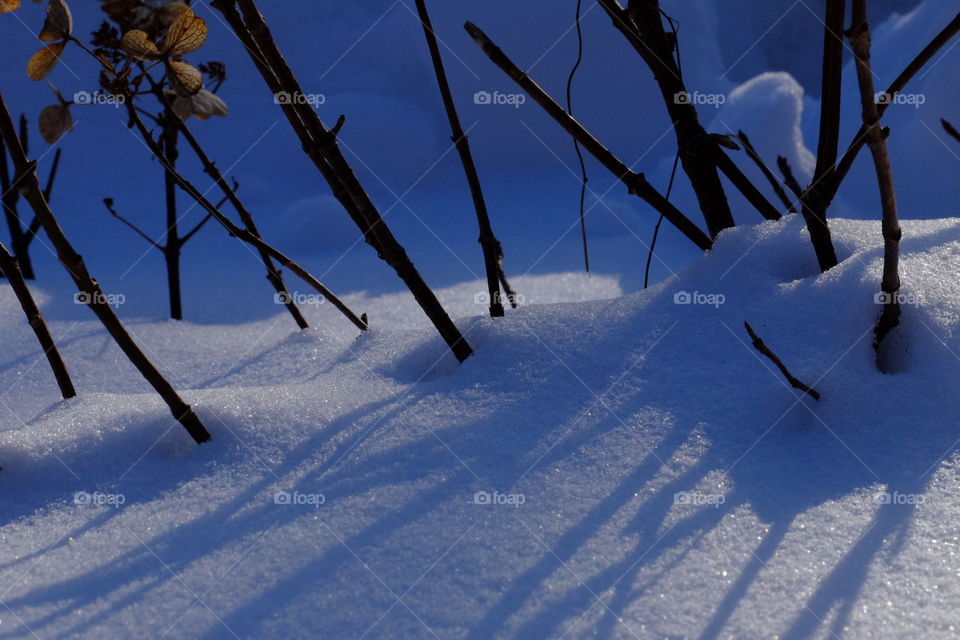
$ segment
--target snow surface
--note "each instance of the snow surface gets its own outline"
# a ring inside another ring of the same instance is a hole
[[[908,221],[904,224],[904,292],[920,303],[905,308],[901,375],[883,375],[875,367],[871,341],[881,257],[878,223],[836,220],[832,226],[843,263],[820,277],[801,219],[725,231],[712,251],[676,277],[641,293],[617,297],[617,283],[571,275],[522,280],[517,287],[540,299],[494,322],[472,300],[480,281],[441,291],[478,353],[458,368],[429,327],[407,325],[394,294],[362,300],[377,329],[361,337],[324,305],[310,311],[319,328],[297,333],[285,315],[234,327],[135,323],[135,334],[196,406],[215,438],[197,448],[91,321],[53,324],[83,395],[61,403],[24,325],[6,302],[0,326],[6,344],[16,346],[2,365],[6,430],[0,436],[4,516],[0,534],[1,638],[409,638],[954,637],[960,620],[960,502],[956,469],[960,304],[960,220]],[[824,394],[820,403],[800,395],[748,343],[742,322],[746,319],[797,375]],[[487,492],[502,504],[473,504],[477,492]],[[682,292],[697,293],[692,304],[674,303]],[[550,304],[560,295],[596,300]],[[304,504],[276,504],[279,491]]]

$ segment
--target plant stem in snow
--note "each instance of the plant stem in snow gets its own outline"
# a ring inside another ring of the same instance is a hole
[[[489,310],[491,317],[500,317],[505,315],[500,292],[499,281],[507,281],[502,266],[502,248],[493,231],[480,182],[467,137],[462,128],[446,75],[436,36],[424,0],[416,0],[416,5],[431,57],[442,100],[452,132],[452,139],[460,157],[472,197],[480,231],[479,240],[483,253],[490,301]],[[510,295],[509,300],[515,308],[515,298]]]
[[[899,245],[902,234],[898,219],[896,195],[892,175],[891,164],[886,139],[880,125],[880,115],[875,96],[871,65],[871,40],[867,14],[867,0],[853,0],[852,24],[849,35],[854,53],[862,106],[863,126],[874,163],[881,198],[882,216],[882,232],[884,240],[884,261],[881,288],[883,295],[883,307],[880,318],[875,328],[875,348],[879,348],[885,337],[899,324],[900,316],[899,296],[900,282],[898,269],[899,259]]]
[[[816,400],[820,400],[820,394],[815,390],[802,382],[790,373],[790,372],[780,359],[757,335],[748,323],[744,321],[744,326],[752,341],[753,346],[762,354],[771,360],[778,368],[785,377],[792,387],[802,391],[812,397]]]
[[[58,257],[76,284],[85,302],[98,318],[128,358],[165,401],[176,419],[180,422],[198,444],[211,439],[209,434],[191,407],[180,396],[131,337],[109,304],[107,298],[97,282],[89,273],[81,256],[76,252],[64,233],[44,196],[36,172],[35,162],[28,161],[20,142],[14,124],[2,95],[0,95],[0,132],[9,151],[17,178],[15,183],[20,185],[25,197],[39,220]]]
[[[700,123],[696,107],[691,102],[682,75],[673,55],[677,38],[665,29],[662,20],[663,13],[657,0],[631,0],[625,10],[617,0],[600,0],[599,2],[613,22],[614,27],[624,35],[652,72],[671,120],[674,124],[677,144],[681,155],[681,164],[691,183],[711,237],[715,238],[720,231],[735,225],[719,176],[715,158],[712,152],[717,145],[706,133]]]
[[[627,186],[630,193],[644,200],[660,213],[691,241],[704,251],[712,246],[712,240],[681,212],[650,185],[642,173],[635,173],[587,131],[578,121],[573,118],[542,89],[537,83],[511,61],[501,49],[494,44],[484,32],[468,21],[464,27],[490,59],[510,77],[559,124],[605,167]]]
[[[63,398],[71,398],[76,396],[76,392],[64,362],[46,323],[39,309],[21,272],[17,259],[0,242],[0,269],[8,280],[42,348],[52,370],[61,392]]]
[[[746,134],[742,131],[738,131],[737,137],[743,146],[746,153],[757,166],[768,182],[776,195],[790,213],[796,213],[796,208],[773,173],[767,166],[754,147]]]
[[[280,106],[301,143],[305,152],[329,184],[335,196],[362,232],[366,242],[377,251],[379,257],[389,264],[404,282],[458,360],[462,362],[474,352],[385,223],[376,207],[362,186],[339,147],[336,134],[325,126],[312,106],[300,100],[292,100]],[[300,85],[279,49],[263,17],[253,0],[214,0],[211,6],[220,11],[247,51],[268,87],[277,96],[284,94],[295,97],[304,95]]]

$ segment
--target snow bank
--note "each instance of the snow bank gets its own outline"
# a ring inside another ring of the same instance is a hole
[[[478,353],[458,368],[427,326],[390,323],[398,296],[367,297],[363,308],[381,323],[360,339],[328,309],[310,310],[323,328],[292,334],[286,318],[221,328],[141,322],[134,331],[196,406],[215,437],[196,448],[151,394],[145,393],[93,323],[54,323],[84,396],[59,404],[35,351],[2,365],[7,413],[0,438],[2,508],[0,562],[4,605],[0,638],[170,638],[500,638],[825,637],[950,637],[960,606],[957,553],[960,506],[955,468],[960,301],[960,220],[904,223],[904,293],[918,304],[905,304],[903,374],[879,374],[870,345],[881,256],[878,223],[837,220],[832,224],[842,264],[820,277],[800,219],[724,232],[714,250],[681,274],[643,293],[595,301],[527,305],[494,322],[469,297],[479,282],[442,291]],[[797,394],[749,344],[741,322],[747,320],[797,375],[824,394],[820,403]],[[597,291],[563,277],[518,285],[545,301]],[[29,345],[18,322],[2,317],[4,343]]]

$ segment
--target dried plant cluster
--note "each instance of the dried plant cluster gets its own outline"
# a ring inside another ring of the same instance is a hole
[[[784,158],[778,158],[779,179],[741,131],[736,137],[704,130],[696,104],[677,97],[689,95],[683,76],[676,25],[655,0],[598,0],[615,28],[637,52],[652,74],[675,131],[677,158],[697,197],[703,229],[637,172],[628,167],[573,117],[569,102],[565,110],[478,27],[468,22],[464,27],[491,60],[515,82],[585,150],[616,176],[625,186],[702,250],[709,250],[719,232],[735,225],[722,177],[768,221],[797,213],[804,217],[821,271],[826,271],[838,264],[828,225],[828,209],[860,148],[870,146],[881,194],[885,264],[881,288],[889,296],[876,326],[876,348],[900,322],[898,257],[900,234],[885,130],[879,124],[885,110],[923,66],[960,31],[960,14],[926,46],[887,89],[883,103],[874,102],[866,0],[852,0],[852,27],[844,31],[847,0],[827,0],[824,22],[822,94],[816,171],[810,185],[801,187]],[[98,62],[97,93],[125,108],[129,125],[143,140],[164,172],[164,232],[156,238],[122,215],[114,198],[103,198],[108,212],[165,256],[171,318],[182,319],[180,258],[186,244],[213,219],[232,236],[252,246],[263,261],[267,279],[300,329],[309,325],[286,287],[283,268],[320,293],[361,332],[369,328],[366,314],[357,314],[295,260],[262,239],[250,211],[239,196],[239,184],[222,173],[189,127],[190,121],[229,116],[229,105],[217,94],[227,79],[227,66],[220,61],[192,62],[208,38],[208,24],[185,3],[167,0],[98,0],[105,18],[85,42],[76,37],[74,19],[66,0],[47,0],[45,16],[37,34],[43,45],[28,60],[25,74],[37,82],[48,78],[68,51],[90,56]],[[35,276],[29,258],[29,241],[44,231],[92,311],[197,442],[210,438],[203,424],[129,335],[58,223],[49,203],[61,153],[56,151],[45,189],[41,187],[36,162],[29,162],[26,119],[17,127],[0,93],[0,139],[4,153],[0,169],[4,209],[14,251],[0,245],[0,269],[9,280],[45,352],[65,398],[76,392],[25,281]],[[296,100],[275,100],[308,156],[371,248],[397,273],[458,360],[463,361],[474,352],[387,225],[340,148],[338,138],[346,116],[328,128],[311,105]],[[502,247],[494,232],[469,144],[460,122],[425,0],[415,0],[438,84],[438,88],[475,208],[492,317],[504,315],[504,300],[516,307],[516,297],[504,274]],[[254,0],[212,0],[212,5],[242,44],[271,94],[306,95]],[[841,157],[839,143],[844,37],[852,42],[862,101],[862,126]],[[50,84],[56,102],[44,108],[36,120],[43,140],[52,145],[75,128],[72,109],[85,106]],[[178,157],[188,148],[223,195],[212,203],[177,166]],[[741,150],[760,169],[774,195],[775,204],[742,171],[729,152]],[[179,228],[178,193],[193,201],[204,214],[186,233]],[[798,381],[746,323],[753,344],[777,365],[792,384],[817,399],[818,393]],[[21,195],[35,214],[28,224],[16,209]],[[21,0],[0,0],[0,14],[21,9]],[[960,141],[960,134],[944,121],[946,130]],[[239,222],[222,211],[229,204]]]

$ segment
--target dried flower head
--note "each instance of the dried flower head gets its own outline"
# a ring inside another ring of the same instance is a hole
[[[207,23],[188,9],[179,13],[170,25],[159,44],[155,43],[145,31],[136,29],[126,32],[121,41],[121,46],[132,57],[141,61],[163,61],[166,68],[166,76],[172,88],[181,96],[190,96],[196,94],[203,86],[202,76],[199,70],[178,58],[201,48],[207,36]]]
[[[184,3],[168,0],[100,0],[102,4],[101,8],[113,22],[117,24],[123,32],[135,29],[142,30],[153,38],[158,38],[178,14],[190,8]]]
[[[33,80],[38,81],[43,79],[56,67],[73,31],[73,21],[71,12],[65,0],[49,0],[47,7],[47,15],[42,29],[38,37],[42,41],[51,43],[34,54],[27,63],[27,75]]]

